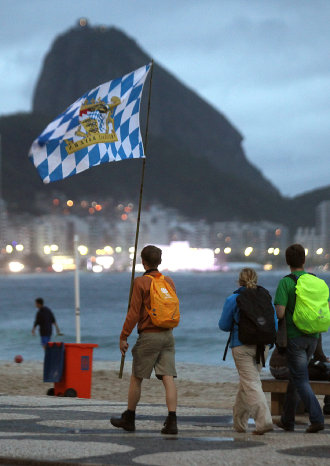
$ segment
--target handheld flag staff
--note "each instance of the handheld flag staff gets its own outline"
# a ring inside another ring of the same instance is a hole
[[[133,289],[133,284],[135,275],[135,271],[137,251],[139,232],[140,221],[142,204],[144,181],[145,168],[146,158],[143,158],[142,168],[140,190],[138,210],[137,224],[135,240],[133,262],[132,266],[131,279],[129,295],[127,313],[128,313],[130,305]],[[148,137],[149,116],[150,112],[151,94],[152,85],[153,67],[153,59],[151,65],[150,79],[149,88],[148,102],[147,117],[145,137],[145,148],[147,147]],[[122,378],[125,360],[125,355],[122,355],[119,373],[119,378]]]

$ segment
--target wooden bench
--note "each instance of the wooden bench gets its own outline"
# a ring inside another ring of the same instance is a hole
[[[266,379],[262,379],[262,387],[264,392],[271,392],[271,415],[281,415],[284,403],[286,391],[287,391],[288,380]],[[330,395],[330,381],[310,381],[311,386],[313,390],[316,395]]]

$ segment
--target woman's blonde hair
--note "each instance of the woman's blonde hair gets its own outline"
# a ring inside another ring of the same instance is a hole
[[[258,277],[256,272],[254,269],[248,268],[243,268],[240,273],[239,276],[239,284],[240,286],[244,286],[248,288],[256,288],[257,286]]]

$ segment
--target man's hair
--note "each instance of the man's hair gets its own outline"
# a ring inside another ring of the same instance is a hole
[[[302,245],[298,244],[293,244],[288,247],[285,252],[286,262],[290,267],[295,268],[302,268],[305,262],[305,250]]]
[[[35,302],[41,305],[45,304],[44,303],[44,302],[43,298],[39,298],[41,297],[37,298],[36,297]]]
[[[161,249],[157,247],[152,245],[147,245],[149,246],[144,247],[141,252],[141,257],[143,261],[151,267],[156,269],[161,262],[162,251]]]

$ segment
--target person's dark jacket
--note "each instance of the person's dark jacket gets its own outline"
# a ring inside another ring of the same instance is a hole
[[[55,324],[55,318],[52,312],[48,307],[44,306],[37,311],[36,318],[35,317],[34,327],[39,326],[39,330],[40,336],[49,336],[49,338],[52,334],[52,324]]]

